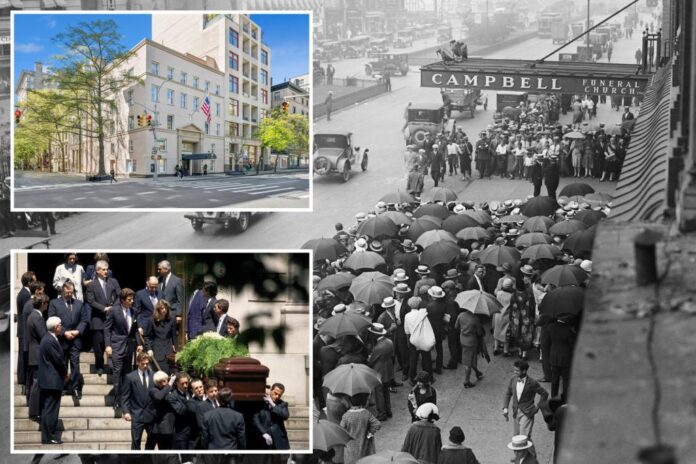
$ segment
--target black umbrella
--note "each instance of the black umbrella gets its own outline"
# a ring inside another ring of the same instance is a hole
[[[442,228],[450,233],[455,234],[461,230],[470,227],[474,227],[479,226],[479,222],[474,218],[468,215],[460,214],[447,217],[442,224]]]
[[[433,203],[420,205],[413,213],[415,217],[421,217],[425,215],[434,216],[439,218],[444,219],[448,217],[450,213],[448,209],[444,206],[439,204]]]
[[[399,228],[391,219],[380,215],[368,219],[361,223],[357,231],[358,235],[365,235],[372,238],[391,237],[395,236],[398,232]]]
[[[591,255],[592,252],[596,229],[595,228],[574,232],[564,241],[563,248],[569,250],[575,257],[579,257],[582,255]]]
[[[591,193],[595,192],[594,188],[587,184],[583,183],[574,182],[565,186],[560,192],[558,196],[565,196],[569,197],[579,195],[577,196],[582,196]]]
[[[321,238],[307,241],[301,248],[304,249],[309,249],[313,251],[313,257],[314,261],[328,259],[332,261],[338,258],[339,255],[347,252],[346,248],[340,243],[332,238]]]
[[[556,317],[562,314],[566,314],[579,315],[582,311],[584,304],[584,289],[573,286],[564,286],[552,290],[545,295],[539,307],[540,313],[551,317]]]
[[[560,207],[556,200],[547,196],[537,196],[527,201],[520,209],[523,214],[528,217],[541,216],[549,216],[555,212]]]
[[[522,229],[528,232],[539,232],[544,234],[548,233],[550,228],[555,224],[553,220],[546,216],[537,216],[528,218],[522,226]]]
[[[439,218],[431,216],[424,216],[414,220],[410,225],[408,231],[407,235],[411,240],[416,241],[420,235],[427,231],[431,230],[440,229],[443,221]]]
[[[575,214],[574,218],[583,222],[589,226],[592,226],[598,223],[602,219],[606,218],[606,214],[600,211],[588,210],[583,210]]]

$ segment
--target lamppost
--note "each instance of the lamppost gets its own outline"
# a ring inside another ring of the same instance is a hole
[[[153,180],[156,181],[158,180],[158,171],[159,165],[157,157],[158,150],[156,132],[156,128],[159,124],[159,118],[157,110],[157,107],[160,95],[160,90],[162,86],[173,79],[173,76],[170,76],[159,85],[160,86],[155,86],[157,99],[156,97],[154,108],[154,115],[157,116],[151,125],[151,129],[153,134],[153,147],[151,156],[154,162],[154,167]],[[177,146],[177,153],[178,151],[178,144]],[[177,157],[178,160],[178,154]]]

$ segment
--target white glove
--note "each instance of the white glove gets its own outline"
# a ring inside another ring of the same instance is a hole
[[[267,446],[271,446],[273,442],[273,441],[270,435],[266,433],[267,434],[263,434],[263,438],[264,438],[267,445]]]

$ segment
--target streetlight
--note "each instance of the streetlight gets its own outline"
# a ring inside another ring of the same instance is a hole
[[[157,157],[158,150],[157,143],[156,132],[156,128],[159,124],[159,119],[157,109],[160,94],[160,90],[162,86],[173,79],[173,76],[170,76],[159,85],[160,86],[155,86],[157,98],[155,102],[154,109],[154,115],[157,117],[151,127],[153,135],[153,146],[151,158],[155,161],[154,166],[153,181],[158,181],[158,171],[159,165]]]

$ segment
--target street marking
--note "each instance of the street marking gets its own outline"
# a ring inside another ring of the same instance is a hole
[[[158,193],[154,191],[147,191],[145,192],[139,192],[135,194],[138,195],[146,195]]]
[[[249,195],[258,195],[281,191],[293,190],[295,189],[288,187],[284,187],[286,188],[278,188],[270,190],[265,191],[251,192],[250,191]]]
[[[112,197],[112,200],[119,201],[128,201],[129,199],[129,197]]]

